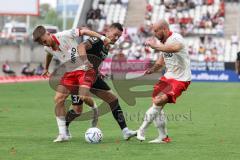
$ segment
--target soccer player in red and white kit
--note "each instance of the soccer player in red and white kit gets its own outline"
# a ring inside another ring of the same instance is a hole
[[[138,130],[137,135],[137,139],[141,141],[145,141],[145,131],[148,126],[153,122],[157,128],[160,135],[155,139],[148,143],[167,143],[172,140],[168,137],[166,125],[166,119],[165,115],[163,111],[164,106],[168,103],[176,103],[176,99],[187,89],[190,84],[191,80],[190,60],[186,45],[185,45],[183,37],[180,34],[171,32],[169,28],[169,24],[164,20],[160,20],[158,23],[153,24],[154,38],[150,38],[146,40],[145,45],[150,47],[155,50],[160,51],[160,57],[152,67],[146,71],[146,74],[150,74],[160,69],[165,65],[166,71],[164,75],[159,82],[155,84],[154,89],[152,96],[152,106],[146,111],[143,123]]]
[[[97,120],[97,109],[96,105],[92,99],[89,94],[89,90],[92,86],[95,81],[96,73],[91,64],[88,63],[87,58],[85,54],[79,52],[79,45],[77,42],[77,38],[83,35],[94,36],[99,38],[107,44],[111,42],[109,39],[95,32],[89,30],[85,28],[77,29],[73,29],[53,34],[48,33],[43,26],[37,26],[33,33],[33,37],[34,41],[44,46],[45,51],[47,52],[45,70],[44,75],[49,75],[48,69],[53,56],[60,60],[62,69],[60,69],[60,72],[63,72],[63,76],[61,77],[60,84],[57,85],[56,94],[54,99],[55,101],[55,112],[59,133],[58,137],[53,142],[60,142],[69,140],[71,137],[67,129],[65,115],[66,117],[66,112],[64,104],[69,94],[79,94],[82,101],[83,101],[94,110],[94,118],[92,124],[94,126],[96,126]]]

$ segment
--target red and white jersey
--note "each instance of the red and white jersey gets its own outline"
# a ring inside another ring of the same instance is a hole
[[[77,47],[78,47],[77,37],[81,36],[80,35],[80,30],[78,29],[72,29],[70,30],[69,30],[57,33],[52,35],[52,37],[56,42],[59,46],[60,50],[54,50],[50,47],[45,46],[44,49],[47,53],[49,53],[59,60],[60,60],[61,64],[64,64],[65,66],[66,72],[74,71],[79,70],[85,70],[85,68],[86,66],[81,62],[80,61],[79,55]]]
[[[168,79],[174,79],[180,81],[191,81],[191,77],[190,58],[188,52],[188,50],[183,38],[180,34],[176,33],[172,33],[172,35],[166,40],[165,44],[170,44],[179,43],[183,46],[181,50],[179,52],[175,53],[168,53],[162,52],[162,56],[163,56],[166,68],[166,73],[163,75]]]

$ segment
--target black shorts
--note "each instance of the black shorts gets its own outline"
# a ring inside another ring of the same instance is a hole
[[[108,91],[112,89],[108,86],[108,85],[102,78],[98,76],[91,89],[90,90],[90,91],[97,90],[101,90]],[[82,105],[83,103],[83,102],[79,97],[78,95],[71,95],[72,103],[72,105]]]

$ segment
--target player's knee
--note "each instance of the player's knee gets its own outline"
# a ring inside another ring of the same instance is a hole
[[[66,96],[62,95],[56,95],[54,98],[55,104],[60,104],[65,102],[66,98]]]
[[[168,99],[167,100],[167,96],[155,96],[152,101],[156,106],[162,106],[166,104]]]

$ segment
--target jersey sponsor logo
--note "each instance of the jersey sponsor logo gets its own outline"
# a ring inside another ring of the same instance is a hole
[[[171,58],[173,55],[173,53],[164,53],[164,57],[167,58]]]
[[[71,51],[71,63],[76,63],[76,50],[77,52],[76,48],[72,48]]]

